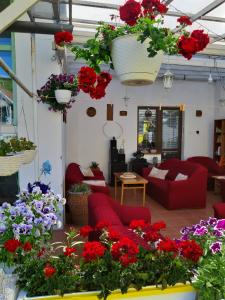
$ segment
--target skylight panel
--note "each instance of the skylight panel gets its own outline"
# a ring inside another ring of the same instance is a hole
[[[190,0],[186,1],[182,0],[173,0],[169,7],[170,9],[171,10],[181,12],[188,15],[189,14],[195,14],[201,10],[208,5],[214,2],[214,0]]]

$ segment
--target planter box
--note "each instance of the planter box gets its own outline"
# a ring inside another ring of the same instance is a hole
[[[134,289],[129,289],[128,293],[122,295],[119,291],[114,291],[106,300],[112,300],[117,299],[115,300],[124,299],[131,300],[135,299],[146,300],[196,300],[197,298],[196,291],[189,284],[185,285],[181,284],[177,284],[176,286],[168,288],[164,290],[152,286],[146,287],[139,291],[137,291]],[[62,297],[58,296],[53,296],[31,297],[32,298],[26,297],[26,292],[20,292],[19,296],[17,300],[60,300],[64,299],[69,300],[98,300],[98,292],[91,292],[81,293],[67,294]]]

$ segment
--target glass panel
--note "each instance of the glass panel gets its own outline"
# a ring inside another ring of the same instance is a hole
[[[157,134],[157,127],[156,129],[157,121],[157,111],[156,109],[144,108],[139,108],[138,111],[138,150],[140,150],[144,152],[145,153],[150,153],[151,151],[156,149]]]
[[[179,147],[179,143],[178,139],[179,133],[179,110],[163,110],[163,114],[162,131],[162,148],[165,149],[175,149]]]
[[[212,11],[208,14],[206,15],[209,16],[220,17],[225,18],[225,3],[221,5]]]
[[[184,1],[180,0],[174,0],[169,7],[170,7],[170,10],[173,10],[181,12],[187,15],[188,13],[192,13],[194,14],[198,12],[211,3],[215,1],[213,0],[197,0],[199,1],[193,0]]]

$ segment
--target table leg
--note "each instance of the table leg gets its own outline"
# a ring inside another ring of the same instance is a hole
[[[124,185],[122,182],[121,189],[121,205],[123,205],[124,189]]]
[[[144,184],[143,187],[143,206],[145,206],[146,192],[146,184]]]
[[[114,186],[115,184],[114,190],[114,194],[116,200],[117,197],[117,178],[118,177],[114,176]]]

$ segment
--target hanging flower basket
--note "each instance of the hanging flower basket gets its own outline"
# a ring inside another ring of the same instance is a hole
[[[139,86],[151,84],[154,82],[158,74],[161,65],[163,60],[163,53],[161,50],[156,56],[149,58],[148,56],[147,49],[149,46],[149,41],[147,40],[143,43],[139,42],[136,35],[127,35],[116,38],[112,41],[111,54],[114,67],[116,73],[120,80],[122,84],[132,86]]]
[[[71,99],[72,92],[71,90],[61,89],[57,89],[59,90],[55,90],[55,96],[58,103],[63,103],[61,104],[69,103]]]
[[[19,169],[24,160],[24,155],[23,153],[19,153],[21,154],[6,156],[0,156],[0,176],[9,176],[17,172]]]
[[[182,284],[178,284],[173,287],[169,287],[163,290],[159,288],[152,286],[145,287],[138,291],[134,289],[129,289],[127,293],[122,295],[120,291],[115,291],[107,298],[108,300],[117,299],[138,299],[143,300],[141,299],[156,300],[154,299],[166,300],[170,299],[177,300],[196,300],[196,292],[193,287],[188,284],[186,285]],[[78,293],[66,294],[62,297],[58,296],[54,296],[30,297],[26,297],[26,292],[21,292],[19,295],[18,300],[40,300],[44,299],[59,300],[63,299],[72,300],[80,299],[87,300],[95,300],[99,299],[98,296],[99,292],[88,292]]]
[[[30,164],[34,159],[37,153],[37,149],[33,150],[25,150],[24,153],[24,159],[23,164]]]

